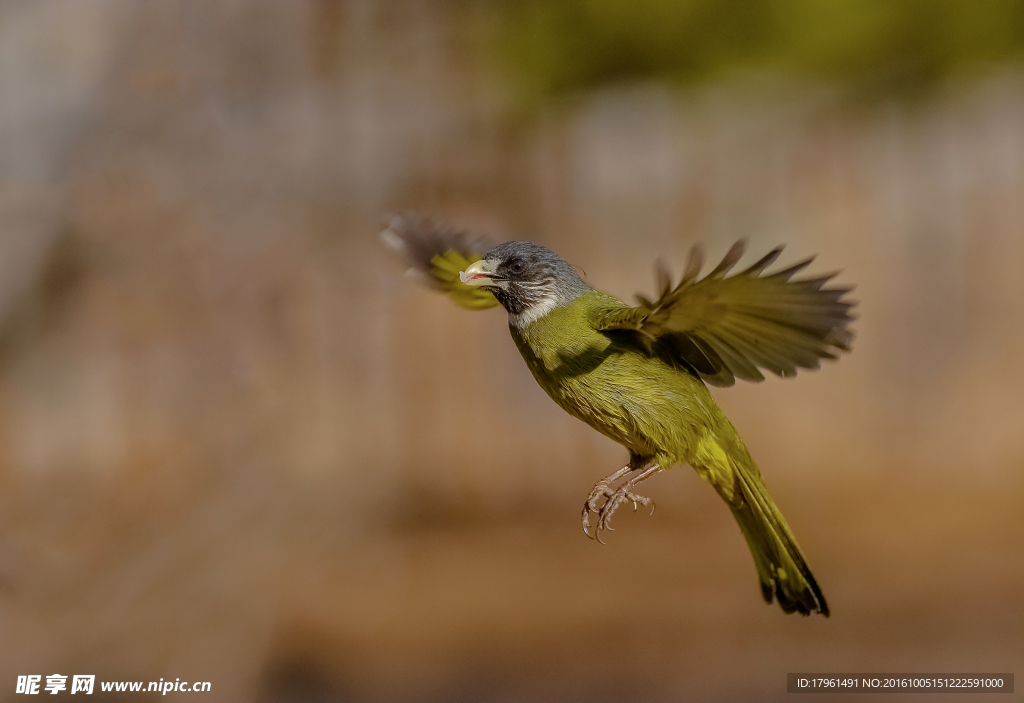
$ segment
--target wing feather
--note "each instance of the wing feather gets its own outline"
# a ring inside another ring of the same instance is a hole
[[[821,359],[836,359],[839,352],[849,351],[854,334],[847,328],[854,318],[850,313],[855,304],[844,299],[850,287],[825,288],[837,273],[793,280],[813,262],[812,256],[771,274],[761,275],[779,258],[783,247],[776,247],[747,268],[728,277],[744,253],[745,243],[739,240],[709,274],[698,280],[703,261],[702,249],[695,245],[688,256],[685,272],[678,284],[672,287],[672,277],[663,263],[656,264],[657,299],[638,296],[639,306],[609,310],[595,321],[597,330],[635,330],[648,353],[665,355],[686,362],[709,384],[729,387],[737,379],[763,381],[762,369],[784,378],[794,376],[799,368],[819,369]]]
[[[468,286],[460,281],[459,272],[465,270],[470,264],[483,258],[483,254],[492,247],[488,242],[469,233],[451,229],[415,214],[390,217],[388,228],[381,233],[381,239],[387,246],[401,255],[410,267],[409,272],[426,285],[448,294],[451,299],[462,307],[473,310],[487,309],[499,305],[497,299],[484,288]]]

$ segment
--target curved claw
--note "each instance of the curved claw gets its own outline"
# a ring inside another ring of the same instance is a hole
[[[585,535],[601,544],[607,544],[600,538],[603,531],[615,531],[610,526],[610,520],[615,511],[625,502],[633,502],[635,513],[641,505],[652,507],[652,516],[654,511],[654,503],[649,498],[632,493],[633,487],[661,469],[656,463],[645,464],[641,472],[633,478],[621,484],[616,488],[612,488],[621,477],[640,468],[629,465],[600,481],[594,487],[584,504],[582,523]],[[589,530],[589,517],[593,512],[598,518],[592,535]],[[601,498],[605,498],[602,505],[597,505]]]
[[[589,498],[584,504],[584,508],[582,514],[582,524],[583,530],[586,536],[592,540],[596,537],[589,532],[590,524],[589,519],[591,512],[596,513],[597,512],[595,508],[591,506],[591,501]],[[595,535],[597,530],[595,525]]]

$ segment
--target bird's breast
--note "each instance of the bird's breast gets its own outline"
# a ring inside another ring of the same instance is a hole
[[[588,327],[562,324],[557,330],[535,324],[530,327],[512,330],[512,334],[528,367],[540,385],[556,403],[572,415],[636,453],[643,455],[668,454],[682,462],[702,423],[702,394],[707,395],[706,386],[682,370],[676,369],[635,349],[614,343],[609,337]]]

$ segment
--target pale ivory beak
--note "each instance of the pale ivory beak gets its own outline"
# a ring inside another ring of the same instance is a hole
[[[495,285],[493,278],[496,263],[485,260],[479,260],[467,267],[466,270],[459,273],[461,282],[468,286],[485,287]]]

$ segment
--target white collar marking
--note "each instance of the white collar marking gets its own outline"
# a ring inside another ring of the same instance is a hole
[[[509,323],[516,327],[521,328],[534,322],[545,316],[558,306],[558,297],[554,294],[549,294],[520,313],[516,314],[509,313]]]

